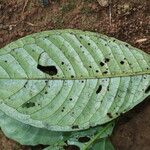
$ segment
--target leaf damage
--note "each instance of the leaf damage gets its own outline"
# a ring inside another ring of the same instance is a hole
[[[37,65],[37,69],[38,69],[44,73],[49,74],[51,76],[57,75],[58,71],[56,67],[57,66],[43,66],[39,64]]]

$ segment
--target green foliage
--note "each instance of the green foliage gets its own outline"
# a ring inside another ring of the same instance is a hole
[[[115,150],[113,146],[109,140],[108,138],[102,138],[104,139],[100,139],[99,142],[96,143],[92,146],[91,146],[90,150]]]
[[[47,145],[52,145],[48,148],[53,147],[59,148],[61,147],[63,148],[66,144],[67,143],[70,145],[76,145],[82,149],[84,146],[85,148],[85,140],[92,141],[94,138],[95,140],[100,138],[104,138],[110,135],[111,135],[114,126],[114,122],[109,123],[109,124],[104,126],[100,126],[86,130],[75,132],[61,132],[51,131],[46,129],[38,128],[22,123],[14,119],[13,119],[2,112],[0,110],[0,123],[2,131],[4,132],[6,136],[16,141],[17,141],[23,145],[36,145],[40,144]],[[97,134],[99,134],[99,135],[96,139],[95,138],[96,133]]]
[[[99,34],[89,32],[85,32],[77,30],[55,30],[53,31],[47,31],[27,36],[9,44],[0,50],[0,126],[6,135],[22,144],[29,145],[35,145],[39,144],[50,145],[47,149],[56,148],[56,149],[63,148],[68,144],[77,146],[81,149],[88,149],[94,143],[98,141],[103,147],[113,149],[107,140],[101,138],[108,137],[108,131],[112,132],[112,123],[107,123],[131,109],[150,95],[150,56],[142,51],[116,39]],[[82,143],[80,140],[84,138],[87,142]],[[94,147],[98,147],[96,143]],[[105,126],[101,125],[109,124]],[[29,134],[31,138],[29,139]]]

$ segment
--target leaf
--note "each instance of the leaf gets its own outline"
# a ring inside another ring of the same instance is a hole
[[[95,145],[91,145],[93,146],[89,149],[92,150],[115,150],[112,144],[108,138],[102,138],[104,139],[100,139],[99,142],[98,141]]]
[[[64,148],[60,146],[47,146],[49,147],[42,149],[45,150],[64,150]]]
[[[97,132],[102,132],[101,136],[98,138],[102,138],[106,137],[111,134],[112,131],[114,126],[114,122],[110,123],[109,124],[109,129],[106,125],[88,129],[89,130],[74,132],[60,132],[52,131],[45,129],[37,128],[20,122],[7,116],[7,115],[0,111],[0,126],[2,130],[5,134],[8,137],[18,142],[23,145],[40,145],[38,144],[48,145],[59,147],[64,147],[62,146],[66,145],[66,141],[69,145],[72,142],[77,142],[77,140],[79,145],[80,143],[80,139],[84,137],[89,137],[91,140]],[[83,143],[82,141],[81,144]]]
[[[97,133],[89,138],[89,140],[84,138],[88,137],[88,135],[85,136],[87,137],[82,137],[78,138],[78,142],[77,140],[73,138],[74,139],[70,139],[66,142],[70,145],[74,145],[78,146],[81,150],[86,150],[90,148],[91,146],[92,145],[98,140],[105,138],[112,134],[112,133],[114,126],[114,122],[109,122],[111,123],[106,124],[102,129],[97,131]]]
[[[0,126],[2,130],[5,134],[8,137],[14,140],[19,142],[20,144],[25,145],[36,145],[40,144],[47,145],[61,144],[63,145],[65,140],[67,140],[63,137],[63,133],[59,132],[55,132],[49,131],[45,129],[36,128],[29,125],[24,124],[5,115],[4,113],[0,112]]]
[[[0,50],[0,110],[9,116],[21,122],[35,127],[58,131],[71,131],[87,129],[92,126],[101,125],[110,121],[129,110],[146,98],[150,93],[149,87],[150,85],[150,56],[142,51],[116,39],[99,34],[74,30],[55,30],[53,31],[47,31],[27,36],[9,44]]]

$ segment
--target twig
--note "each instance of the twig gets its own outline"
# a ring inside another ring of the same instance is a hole
[[[26,22],[26,24],[27,24],[34,27],[34,26],[38,26],[34,24],[29,22]]]
[[[147,41],[147,38],[144,38],[136,40],[136,43],[141,43]]]
[[[109,7],[109,17],[110,27],[112,23],[112,9],[111,0],[110,0]]]
[[[23,5],[22,15],[23,17],[23,14],[27,5],[29,1],[30,0],[26,0],[24,6]]]

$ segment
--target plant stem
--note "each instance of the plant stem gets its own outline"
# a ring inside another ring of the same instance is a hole
[[[83,150],[87,150],[88,147],[99,137],[100,137],[100,135],[104,133],[112,124],[111,121],[105,128],[95,135],[93,139],[88,142],[85,146]]]

